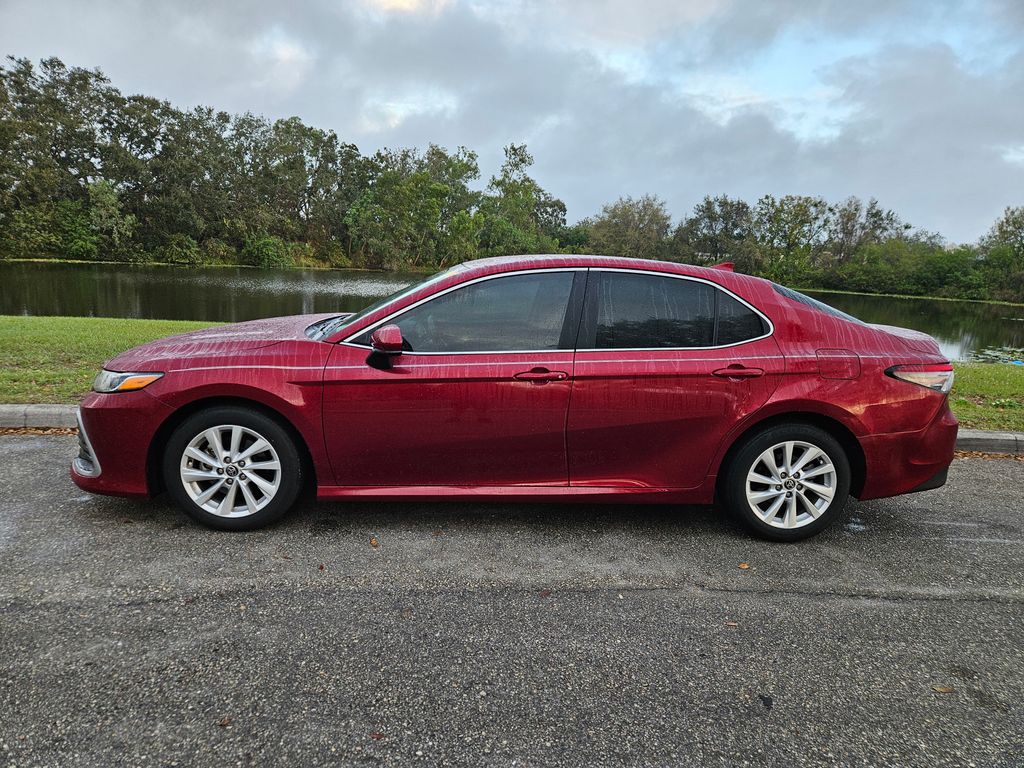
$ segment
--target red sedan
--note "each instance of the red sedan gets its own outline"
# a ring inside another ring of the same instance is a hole
[[[353,315],[285,317],[213,328],[147,343],[109,361],[80,407],[80,452],[71,467],[73,481],[89,492],[144,497],[166,490],[195,520],[224,530],[252,530],[281,518],[309,485],[320,499],[452,499],[722,504],[764,537],[789,541],[812,535],[836,520],[849,494],[867,500],[943,486],[953,455],[957,423],[946,402],[954,371],[931,337],[910,330],[866,324],[787,288],[725,269],[616,258],[545,256],[488,259],[455,266]]]

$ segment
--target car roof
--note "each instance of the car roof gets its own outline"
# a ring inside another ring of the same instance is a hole
[[[461,273],[469,272],[475,276],[527,269],[541,269],[565,267],[588,267],[643,270],[678,274],[708,279],[721,284],[735,284],[750,281],[765,283],[761,278],[735,273],[729,270],[648,259],[591,255],[541,254],[537,255],[517,255],[483,258],[461,263],[457,268]]]

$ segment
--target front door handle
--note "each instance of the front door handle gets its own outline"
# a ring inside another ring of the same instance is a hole
[[[737,364],[732,365],[713,371],[713,375],[717,377],[732,378],[738,379],[743,378],[753,378],[762,376],[765,370],[758,368],[752,368]]]
[[[514,374],[513,378],[517,380],[529,381],[542,384],[551,381],[560,381],[568,378],[568,373],[561,371],[552,371],[546,368],[540,367],[536,367],[530,370]]]

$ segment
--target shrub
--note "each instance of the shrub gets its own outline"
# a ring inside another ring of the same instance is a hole
[[[342,269],[352,267],[352,262],[346,254],[342,246],[338,243],[334,241],[329,241],[321,245],[317,250],[317,257],[329,266],[333,268]]]
[[[203,264],[233,264],[237,263],[237,250],[232,246],[218,238],[208,238],[201,245],[203,260]]]
[[[293,266],[303,267],[316,266],[317,264],[312,245],[306,242],[293,242],[285,244]]]
[[[246,239],[241,252],[243,262],[250,265],[265,269],[272,268],[288,268],[295,265],[288,244],[279,237],[268,235],[258,235]]]
[[[158,260],[172,264],[195,266],[203,264],[203,255],[194,239],[190,236],[178,233],[170,236],[167,242],[158,251]]]

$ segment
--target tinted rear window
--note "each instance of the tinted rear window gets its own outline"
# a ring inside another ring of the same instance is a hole
[[[704,347],[712,345],[714,337],[715,289],[708,284],[687,280],[661,277],[655,275],[606,272],[596,274],[598,307],[597,311],[596,348]]]
[[[718,323],[716,345],[725,345],[738,343],[764,335],[768,330],[762,317],[733,297],[719,290],[718,299]]]

